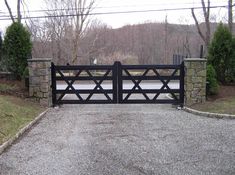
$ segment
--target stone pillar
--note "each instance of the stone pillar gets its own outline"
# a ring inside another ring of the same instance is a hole
[[[51,83],[51,73],[50,69],[51,63],[52,58],[34,58],[32,59],[28,59],[29,79],[29,96],[36,99],[41,105],[50,107],[52,103],[51,100],[51,87],[50,89]]]
[[[184,104],[186,106],[190,106],[197,103],[202,103],[206,101],[206,59],[196,58],[188,58],[184,60],[185,69],[184,88],[185,89]]]

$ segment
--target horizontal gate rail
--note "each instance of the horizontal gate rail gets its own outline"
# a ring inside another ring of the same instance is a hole
[[[180,69],[181,66],[179,65],[121,65],[122,69],[131,69],[129,70],[138,69],[164,69],[162,70],[169,69]]]
[[[124,93],[134,93],[132,92],[137,93],[171,93],[169,92],[176,93],[180,93],[180,89],[169,89],[171,90],[165,89],[162,90],[158,89],[141,89],[143,90],[138,89],[133,91],[132,89],[125,89],[121,91]]]
[[[131,100],[133,99],[129,99],[120,103],[129,104],[175,104],[175,105],[179,104],[178,101],[179,100],[164,99],[158,99],[157,101],[151,100],[147,101],[143,99],[144,100],[135,99]]]
[[[94,77],[86,76],[77,77],[69,76],[65,76],[67,77],[62,78],[64,77],[56,77],[56,80],[61,81],[65,79],[70,80],[76,80],[74,81],[79,80],[83,81],[92,80],[102,80],[103,77],[99,76],[92,76]],[[108,76],[104,79],[107,80],[113,80],[113,77],[112,76]]]
[[[107,100],[90,100],[86,101],[72,100],[64,100],[62,101],[56,104],[59,104],[57,105],[64,104],[111,104],[114,103],[110,101],[109,103]]]
[[[173,76],[175,77],[169,76],[163,76],[159,77],[153,76],[135,76],[131,77],[127,76],[122,76],[122,80],[132,80],[133,77],[135,80],[159,80],[163,79],[165,80],[169,79],[174,80],[180,80],[181,77],[179,76]]]
[[[101,90],[86,89],[80,89],[78,90],[68,90],[70,91],[62,90],[56,90],[55,92],[58,94],[64,93],[69,94],[77,94],[75,93],[83,94],[87,94],[93,92],[91,93],[99,94],[103,94],[103,91],[104,91],[107,93],[113,93],[113,90],[111,89],[108,90],[104,89],[106,90],[100,91]]]
[[[57,66],[56,64],[55,69],[56,70],[112,70],[113,68],[112,64],[111,66],[109,65],[85,65],[75,66],[71,65],[63,66]]]

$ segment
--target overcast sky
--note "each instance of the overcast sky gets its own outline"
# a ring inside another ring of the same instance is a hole
[[[93,18],[96,18],[114,28],[117,28],[127,24],[136,24],[146,22],[164,22],[166,15],[169,23],[187,23],[192,24],[193,22],[190,10],[176,10],[178,11],[163,10],[166,9],[184,8],[201,7],[200,0],[164,0],[166,1],[160,0],[97,0],[96,7],[93,12],[117,12],[130,11],[153,10],[162,10],[156,12],[134,13],[125,14],[99,15],[93,16]],[[44,2],[44,0],[24,0],[28,6],[28,8],[31,12],[33,10],[46,9]],[[213,17],[216,17],[217,21],[223,20],[226,15],[226,8],[218,8],[212,10]],[[5,5],[3,0],[0,0],[0,16],[8,15]],[[211,0],[211,6],[223,5],[227,5],[227,0]],[[0,30],[4,31],[7,25],[11,24],[11,21],[4,21],[0,20]],[[16,10],[16,4],[14,4],[17,0],[8,0],[13,12],[17,11]],[[30,16],[36,16],[41,14],[35,13],[30,13]],[[201,10],[196,10],[195,13],[201,14]]]

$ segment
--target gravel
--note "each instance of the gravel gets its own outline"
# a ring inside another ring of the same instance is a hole
[[[46,115],[36,126],[4,153],[0,157],[0,175],[106,175],[140,175],[145,174],[168,175],[198,175],[202,174],[219,175],[235,175],[235,120],[215,119],[198,116],[171,107],[171,105],[150,105],[144,104],[138,105],[110,104],[108,105],[65,105],[60,108],[50,110]]]

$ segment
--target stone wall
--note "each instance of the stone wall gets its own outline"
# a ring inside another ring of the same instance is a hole
[[[190,106],[197,103],[202,103],[206,101],[206,59],[196,58],[188,58],[184,60],[185,70],[184,87],[185,91],[184,104],[186,106]]]
[[[36,99],[41,105],[46,106],[51,106],[51,87],[50,89],[51,81],[51,73],[50,69],[51,63],[51,58],[34,58],[32,59],[28,59],[29,77],[29,96]]]

